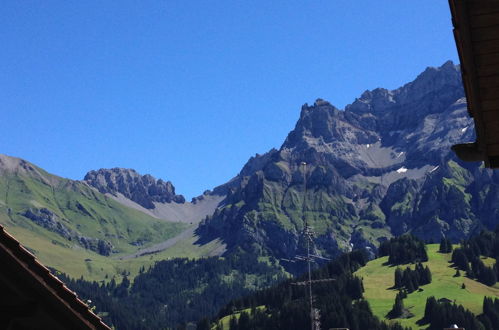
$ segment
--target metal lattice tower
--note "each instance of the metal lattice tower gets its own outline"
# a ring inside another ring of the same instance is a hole
[[[307,286],[308,296],[310,308],[311,330],[320,330],[320,310],[313,307],[312,283],[330,282],[336,280],[331,278],[314,280],[311,279],[311,262],[317,259],[330,260],[330,259],[311,253],[311,248],[316,251],[313,239],[314,235],[312,228],[308,224],[305,214],[306,195],[307,191],[306,176],[307,172],[306,163],[302,162],[300,165],[304,167],[304,194],[302,206],[302,218],[304,225],[303,235],[306,241],[307,251],[306,256],[297,255],[294,259],[307,262],[308,272],[308,280],[300,282],[292,283],[292,285],[299,285]]]

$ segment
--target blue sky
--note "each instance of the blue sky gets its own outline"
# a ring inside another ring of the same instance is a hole
[[[458,62],[453,36],[448,2],[444,0],[400,1],[396,0],[262,1],[213,0],[141,1],[27,1],[5,0],[0,5],[0,100],[0,153],[21,157],[63,177],[80,179],[91,169],[115,167],[133,168],[142,173],[172,181],[178,192],[190,198],[225,182],[238,173],[250,156],[280,146],[298,118],[301,105],[322,98],[341,108],[350,103],[365,90],[380,87],[393,89],[413,79],[428,66],[439,66],[449,59]]]

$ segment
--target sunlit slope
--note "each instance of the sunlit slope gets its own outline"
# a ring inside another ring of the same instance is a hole
[[[408,319],[394,319],[404,326],[410,326],[416,329],[421,328],[415,323],[422,318],[427,297],[433,296],[437,299],[446,298],[470,310],[477,315],[482,313],[483,296],[499,297],[499,286],[490,287],[464,276],[464,271],[460,277],[454,277],[456,270],[450,263],[451,253],[445,254],[437,252],[439,248],[438,244],[427,245],[429,261],[422,264],[429,266],[432,274],[432,282],[421,287],[423,291],[416,291],[412,293],[403,301],[405,306],[414,316]],[[374,314],[384,320],[386,316],[391,309],[394,303],[395,296],[398,291],[392,288],[394,284],[394,274],[396,267],[386,265],[388,258],[387,256],[369,262],[366,266],[358,270],[355,274],[362,278],[365,290],[364,297],[368,300]],[[466,289],[460,288],[464,282]],[[405,269],[408,265],[402,265],[401,268]],[[483,260],[487,264],[491,260]]]
[[[89,275],[96,277],[110,275],[130,267],[125,265],[139,261],[130,261],[120,266],[116,265],[115,257],[134,252],[140,248],[158,243],[176,235],[186,228],[185,224],[158,219],[121,204],[81,182],[65,179],[52,175],[30,163],[19,159],[2,155],[0,161],[0,223],[44,263],[74,276]]]
[[[54,268],[69,275],[74,278],[78,278],[82,276],[89,281],[107,281],[114,277],[117,282],[121,281],[122,275],[126,274],[131,281],[136,276],[141,268],[147,269],[158,261],[176,257],[180,257],[197,258],[216,254],[221,244],[216,240],[204,245],[199,245],[195,244],[195,238],[190,238],[180,241],[169,249],[156,254],[147,255],[132,259],[122,260],[115,256],[106,257],[92,251],[80,248],[68,248],[53,244],[44,237],[25,228],[17,226],[10,226],[8,231],[32,251],[43,264]]]

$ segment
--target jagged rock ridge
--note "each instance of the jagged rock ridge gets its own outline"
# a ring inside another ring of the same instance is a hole
[[[181,195],[175,194],[175,189],[173,185],[170,181],[164,181],[161,179],[156,179],[149,174],[141,175],[132,169],[113,168],[111,169],[101,169],[88,172],[84,177],[84,181],[97,189],[102,193],[109,193],[114,195],[120,193],[129,199],[148,209],[155,209],[154,202],[163,203],[185,203],[185,198]]]
[[[253,249],[281,258],[291,258],[303,248],[300,238],[304,216],[317,232],[317,245],[322,253],[333,255],[340,250],[366,246],[376,248],[378,243],[392,236],[407,232],[412,232],[426,239],[438,239],[444,235],[457,240],[483,228],[496,225],[499,203],[497,175],[474,164],[463,164],[456,159],[450,149],[453,144],[474,140],[474,126],[468,115],[458,67],[450,61],[437,68],[428,68],[413,81],[395,90],[378,89],[367,91],[342,111],[320,98],[312,106],[304,105],[295,128],[287,137],[281,148],[252,158],[232,182],[223,208],[219,209],[199,227],[198,233],[205,238],[222,237],[230,249],[240,248]],[[488,208],[488,214],[482,211],[484,207]]]

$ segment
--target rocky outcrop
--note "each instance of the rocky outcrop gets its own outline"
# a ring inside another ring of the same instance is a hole
[[[29,209],[22,213],[23,216],[31,220],[38,225],[44,228],[56,233],[64,238],[69,239],[73,237],[74,235],[71,229],[69,229],[63,224],[59,221],[59,217],[49,210],[45,208],[39,209]]]
[[[160,179],[156,179],[150,175],[141,175],[132,169],[112,168],[114,169],[103,169],[91,171],[85,175],[84,180],[87,184],[96,188],[102,193],[109,193],[114,195],[120,193],[129,199],[148,209],[155,209],[154,202],[163,203],[185,203],[185,198],[181,195],[175,194],[175,189],[171,182]]]
[[[456,159],[450,148],[455,143],[474,141],[474,126],[468,115],[458,66],[449,61],[437,68],[428,68],[413,81],[395,90],[377,89],[365,92],[342,111],[326,101],[319,99],[312,105],[303,105],[295,129],[290,132],[280,149],[250,159],[228,189],[225,206],[201,224],[197,232],[202,236],[221,237],[228,245],[228,250],[257,245],[264,252],[280,258],[289,258],[300,251],[300,234],[305,220],[315,228],[318,252],[328,255],[358,247],[375,248],[380,242],[394,235],[411,232],[425,239],[435,240],[445,236],[457,241],[485,227],[492,228],[499,223],[499,180],[477,164],[464,164]]]
[[[113,246],[110,242],[103,240],[84,236],[66,226],[62,222],[63,220],[47,208],[42,208],[38,209],[34,208],[30,208],[22,213],[21,215],[31,220],[38,225],[61,236],[66,239],[77,243],[84,248],[98,253],[104,256],[108,256],[111,254]]]

